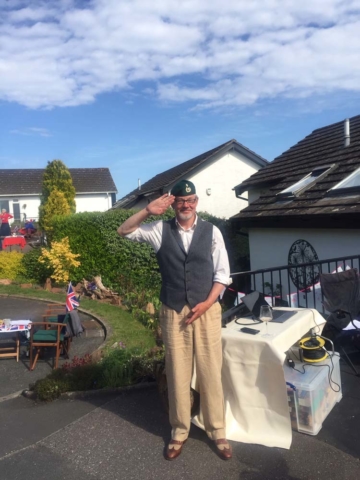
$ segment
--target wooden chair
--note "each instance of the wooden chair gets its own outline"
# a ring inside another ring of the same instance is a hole
[[[30,371],[34,370],[42,348],[51,347],[55,347],[55,352],[53,368],[58,368],[58,361],[62,348],[65,352],[67,358],[69,358],[68,353],[70,342],[69,344],[69,339],[66,335],[66,329],[67,317],[66,315],[63,323],[43,322],[35,322],[31,324],[30,337]],[[35,357],[33,359],[34,348],[36,351]]]
[[[42,316],[42,321],[45,322],[57,323],[58,321],[58,315],[65,314],[66,314],[66,307],[59,304],[53,304],[55,303],[51,304],[47,304],[46,307],[47,307],[45,312]]]
[[[52,316],[57,315],[62,313],[66,313],[66,307],[59,304],[47,304],[46,306],[46,310],[44,313],[43,317],[46,316]]]

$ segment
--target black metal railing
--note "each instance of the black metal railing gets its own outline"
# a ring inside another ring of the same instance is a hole
[[[359,271],[360,261],[360,255],[353,255],[344,257],[322,260],[294,265],[288,265],[277,267],[244,272],[236,272],[231,274],[236,289],[240,295],[249,293],[256,290],[271,298],[272,306],[283,306],[309,308],[315,308],[321,312],[324,312],[323,303],[323,298],[319,281],[320,273],[330,273],[356,267]]]

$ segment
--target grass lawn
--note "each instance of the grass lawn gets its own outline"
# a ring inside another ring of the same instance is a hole
[[[128,348],[135,347],[139,347],[145,350],[152,348],[156,345],[154,334],[146,327],[134,318],[131,314],[116,306],[102,303],[89,299],[85,297],[81,297],[80,308],[85,310],[103,319],[109,324],[112,329],[111,335],[107,339],[106,345],[110,346],[116,342],[122,341]],[[42,289],[32,288],[21,288],[17,285],[0,285],[0,294],[9,295],[18,295],[58,302],[65,304],[66,297],[66,293],[53,293]]]

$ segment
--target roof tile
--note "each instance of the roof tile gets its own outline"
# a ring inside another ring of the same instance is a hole
[[[276,217],[280,215],[288,217],[296,215],[333,215],[335,206],[342,206],[341,212],[348,214],[359,211],[360,197],[355,195],[340,198],[324,197],[327,191],[360,167],[360,115],[350,118],[350,146],[344,148],[344,122],[339,122],[316,130],[278,157],[272,162],[236,187],[239,193],[254,188],[267,188],[263,195],[234,217],[235,221],[243,221],[243,226],[252,226],[252,220],[256,220],[256,225],[261,226],[258,217]],[[276,194],[287,188],[311,172],[314,168],[333,164],[337,167],[293,200],[279,201]]]
[[[0,196],[33,195],[40,195],[42,187],[42,178],[45,169],[0,169]],[[99,193],[101,192],[116,193],[117,189],[108,168],[69,168],[72,178],[76,193]]]

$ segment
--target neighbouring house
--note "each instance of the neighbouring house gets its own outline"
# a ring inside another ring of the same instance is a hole
[[[44,169],[0,169],[0,208],[4,208],[13,215],[15,220],[23,220],[31,218],[38,219],[38,210],[40,203],[40,199]],[[107,211],[115,202],[117,190],[110,172],[108,168],[69,168],[70,172],[76,192],[75,203],[76,201],[76,212],[95,211]]]
[[[139,209],[143,208],[151,201],[169,191],[180,180],[187,179],[195,183],[199,200],[199,210],[207,212],[215,216],[226,219],[248,205],[246,195],[234,202],[234,194],[233,190],[234,178],[238,178],[243,181],[269,163],[267,161],[235,140],[232,140],[157,175],[116,202],[113,208],[134,208]]]
[[[360,254],[360,115],[316,130],[278,157],[267,166],[235,187],[235,194],[240,197],[247,191],[250,205],[230,219],[237,228],[247,228],[249,232],[251,270],[272,268]],[[310,286],[313,278],[318,277],[308,266],[307,277],[298,282],[293,278],[294,282],[282,287],[290,290],[294,288],[293,283],[305,289]]]

